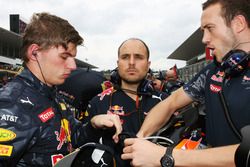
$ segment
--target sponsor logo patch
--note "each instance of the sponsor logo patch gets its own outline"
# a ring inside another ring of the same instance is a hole
[[[244,75],[243,80],[248,81],[250,81],[250,77],[245,76]]]
[[[24,104],[29,104],[33,106],[35,105],[30,101],[31,100],[27,97],[26,99],[20,99],[20,102]]]
[[[1,120],[12,122],[16,122],[18,118],[17,116],[5,114],[1,116]]]
[[[70,144],[71,140],[70,135],[71,135],[70,124],[68,120],[64,119],[63,120],[62,118],[61,123],[60,131],[56,131],[55,130],[56,140],[59,141],[59,143],[57,147],[57,150],[60,150],[62,148],[63,144],[69,142]]]
[[[52,166],[53,166],[59,161],[63,158],[65,157],[61,154],[55,154],[57,155],[53,155],[51,156]]]
[[[63,112],[64,111],[67,109],[65,104],[64,103],[60,103],[60,106]]]
[[[1,145],[0,143],[0,156],[6,156],[10,157],[12,153],[13,147],[14,146],[6,145]]]
[[[215,84],[210,84],[210,90],[213,92],[217,93],[221,90],[221,86],[213,85]]]
[[[51,107],[47,109],[40,114],[38,116],[42,122],[46,122],[53,117],[54,117],[55,114],[54,113],[52,108]]]
[[[11,131],[6,129],[0,128],[0,142],[10,141],[16,138],[16,134],[15,133]]]
[[[224,79],[220,76],[213,75],[211,78],[213,81],[222,82],[223,80]]]

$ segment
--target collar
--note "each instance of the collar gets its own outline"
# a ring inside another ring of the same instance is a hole
[[[28,68],[25,68],[17,77],[17,78],[21,78],[28,86],[33,87],[41,93],[42,95],[53,98],[56,96],[56,88],[55,86],[51,87],[48,86],[40,81]]]

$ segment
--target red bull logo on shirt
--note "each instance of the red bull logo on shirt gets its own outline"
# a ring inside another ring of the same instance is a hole
[[[124,109],[123,111],[123,107],[116,105],[115,106],[111,106],[107,112],[107,114],[115,114],[119,116],[124,116],[125,114]],[[122,119],[120,119],[122,125],[124,122],[124,120]]]
[[[120,116],[120,115],[124,115],[123,107],[121,107],[117,105],[113,106],[111,106],[109,110],[111,112],[114,114],[116,114]]]
[[[101,93],[97,95],[100,96],[100,100],[104,100],[103,99],[106,95],[110,95],[113,91],[113,87],[110,88],[105,90]]]
[[[58,131],[55,132],[57,141],[59,141],[59,143],[57,147],[57,150],[60,150],[64,143],[69,143],[71,142],[71,138],[70,136],[71,134],[69,121],[65,119],[62,119],[61,121],[61,125],[59,133]]]

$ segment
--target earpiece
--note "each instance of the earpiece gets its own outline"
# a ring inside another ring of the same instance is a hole
[[[35,51],[32,51],[32,55],[35,56],[37,56],[37,51],[33,50]]]
[[[250,57],[249,53],[246,52],[242,50],[236,49],[237,50],[232,50],[230,51],[223,57],[221,65],[221,70],[225,72],[225,77],[234,76],[236,76],[240,74],[248,68],[248,64],[249,64]]]

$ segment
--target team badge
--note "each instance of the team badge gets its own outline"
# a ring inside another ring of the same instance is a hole
[[[0,129],[0,142],[10,141],[16,138],[16,134],[10,130],[5,129],[1,128]]]

